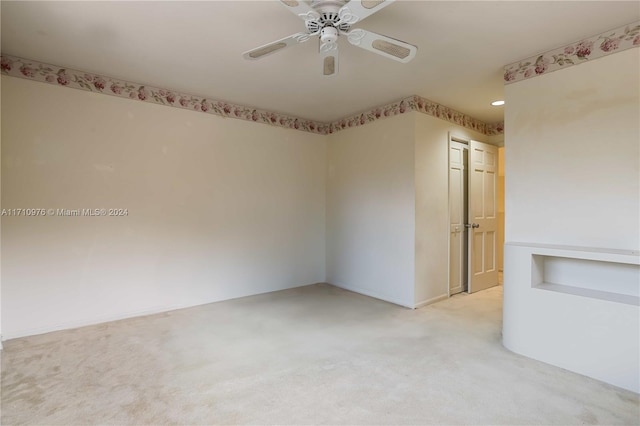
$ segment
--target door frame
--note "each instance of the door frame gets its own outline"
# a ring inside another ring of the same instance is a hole
[[[450,174],[449,170],[450,164],[450,158],[451,142],[455,142],[463,144],[467,146],[469,151],[468,157],[469,165],[469,169],[471,166],[471,138],[462,137],[451,132],[448,132],[447,151],[447,227],[446,225],[447,236],[447,297],[451,298],[451,289],[450,285],[451,275],[451,251],[450,228],[450,224],[451,204],[449,196],[450,194]],[[468,254],[467,257],[467,292],[469,295],[469,290],[471,275],[471,263],[472,259],[471,252],[472,248],[470,238],[470,231],[467,235]],[[469,186],[469,174],[466,182],[465,183],[470,194],[471,189]],[[498,145],[490,144],[486,144],[498,147]]]
[[[469,149],[471,139],[456,135],[452,132],[448,132],[447,151],[447,225],[446,229],[447,233],[447,297],[451,298],[451,247],[450,226],[451,210],[450,187],[451,184],[450,179],[450,174],[449,170],[450,166],[451,144],[453,142],[464,144]],[[467,257],[467,263],[471,262],[469,254]],[[469,274],[469,265],[467,265],[467,275]],[[466,184],[468,191],[468,178]],[[467,276],[467,282],[470,278]]]

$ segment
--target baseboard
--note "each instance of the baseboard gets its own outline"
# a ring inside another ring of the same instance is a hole
[[[20,330],[16,332],[3,333],[2,338],[3,341],[19,338],[37,335],[95,325],[132,318],[158,314],[220,302],[265,294],[313,285],[321,283],[313,283],[300,285],[259,293],[226,298],[208,301],[202,303],[190,304],[160,306],[143,310],[126,312],[121,314],[101,316],[90,319],[78,320],[50,325],[46,327],[39,327],[28,329]]]
[[[414,308],[417,309],[425,306],[431,304],[447,299],[449,297],[448,294],[444,294],[430,299],[425,300],[416,304]]]
[[[167,312],[185,308],[193,307],[216,302],[208,302],[203,304],[191,305],[174,305],[157,307],[143,310],[126,312],[121,314],[101,316],[90,319],[83,319],[60,323],[44,327],[40,327],[30,328],[13,332],[9,332],[3,337],[5,341],[13,339],[38,335],[54,332],[96,325],[111,322]]]
[[[348,286],[336,284],[327,281],[327,284],[346,290],[367,296],[407,308],[414,309],[414,306],[410,303],[389,297],[366,289],[354,286]]]
[[[461,286],[457,286],[459,287],[455,287],[449,290],[449,294],[450,296],[453,295],[463,292],[463,287]]]

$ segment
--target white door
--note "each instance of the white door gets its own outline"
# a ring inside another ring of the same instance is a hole
[[[449,262],[450,269],[449,274],[449,296],[463,291],[466,286],[466,281],[467,277],[465,263],[467,257],[465,253],[466,249],[465,208],[466,210],[465,199],[466,176],[464,164],[465,151],[469,148],[464,144],[450,140],[449,151],[449,195],[450,235],[450,242],[449,247],[450,251]]]
[[[496,257],[497,233],[496,191],[497,187],[497,170],[498,148],[494,146],[471,140],[470,144],[469,199],[469,221],[471,225],[469,247],[470,266],[469,271],[469,293],[479,291],[494,286],[498,284],[498,273]]]

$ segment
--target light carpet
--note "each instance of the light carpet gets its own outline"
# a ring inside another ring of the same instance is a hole
[[[501,286],[472,295],[463,294],[414,311],[322,284],[165,313],[7,341],[2,356],[2,424],[367,424],[637,424],[640,420],[640,403],[635,393],[511,353],[501,346],[502,290]]]

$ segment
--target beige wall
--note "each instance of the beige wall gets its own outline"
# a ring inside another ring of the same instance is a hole
[[[410,307],[435,300],[447,294],[448,278],[448,134],[486,142],[487,137],[415,111],[348,130],[326,137],[68,89],[3,76],[2,207],[7,208],[83,209],[122,208],[129,210],[126,217],[4,217],[2,221],[3,278],[2,322],[5,339],[275,290],[323,281]]]
[[[415,260],[415,304],[419,305],[432,302],[448,296],[449,276],[448,251],[449,244],[448,157],[448,144],[449,134],[464,140],[474,140],[487,143],[487,137],[481,134],[436,118],[422,114],[415,115],[415,219],[416,223]]]
[[[468,140],[488,141],[484,135],[427,115],[413,112],[337,133],[330,138],[329,147],[327,198],[327,278],[330,283],[410,307],[419,306],[448,296],[448,246],[449,236],[448,195],[448,142],[449,134]]]
[[[506,241],[638,250],[640,246],[640,171],[640,49],[630,49],[567,69],[506,86],[506,177]]]
[[[127,208],[127,217],[2,217],[2,325],[5,338],[47,331],[325,281],[325,202],[326,138],[322,136],[69,89],[2,76],[2,208]]]
[[[415,111],[362,126],[345,130],[330,136],[328,149],[327,212],[327,281],[335,285],[413,308],[415,215],[414,174],[414,129]]]
[[[640,226],[640,48],[617,53],[548,74],[505,86],[506,114],[505,118],[506,234],[504,279],[503,342],[509,350],[636,392],[640,391],[640,308],[638,304]]]

